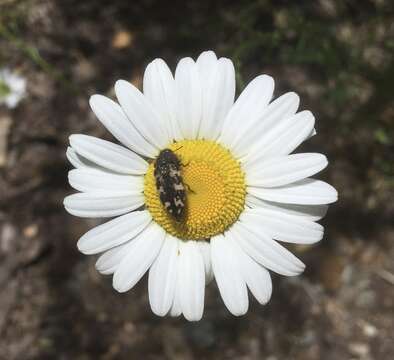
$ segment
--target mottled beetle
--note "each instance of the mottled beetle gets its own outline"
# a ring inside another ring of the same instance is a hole
[[[179,223],[184,217],[186,201],[186,196],[185,187],[182,180],[181,171],[181,162],[173,151],[169,149],[164,149],[159,154],[155,162],[154,174],[156,182],[156,187],[159,193],[160,200],[167,212]]]

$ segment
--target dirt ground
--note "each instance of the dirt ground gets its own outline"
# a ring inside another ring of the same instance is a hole
[[[394,104],[393,90],[394,9],[391,1],[339,1],[323,0],[314,2],[262,1],[153,1],[4,0],[0,2],[0,66],[14,68],[27,79],[27,95],[15,110],[0,107],[0,360],[55,359],[201,359],[331,360],[360,359],[392,360],[394,356]],[[113,83],[121,77],[140,85],[144,67],[155,57],[163,57],[174,70],[178,58],[189,55],[194,57],[206,49],[213,49],[221,56],[227,56],[235,60],[240,88],[255,75],[264,72],[276,78],[276,95],[292,89],[301,95],[303,109],[310,109],[316,116],[318,134],[301,149],[326,153],[331,165],[319,176],[339,189],[339,201],[332,206],[322,223],[326,229],[324,240],[315,246],[291,248],[307,265],[305,273],[297,278],[286,278],[273,275],[273,297],[264,308],[252,300],[248,315],[234,318],[225,308],[214,283],[208,286],[203,321],[188,324],[183,318],[158,318],[150,312],[146,278],[124,295],[112,290],[110,278],[99,275],[94,268],[95,258],[80,255],[75,247],[78,238],[98,222],[73,217],[65,212],[62,203],[64,196],[72,192],[67,183],[68,164],[65,155],[69,134],[82,133],[112,139],[89,110],[88,97],[97,92],[113,97]]]

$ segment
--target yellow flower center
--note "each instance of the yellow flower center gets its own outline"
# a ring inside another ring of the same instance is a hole
[[[170,144],[168,148],[173,151],[181,162],[181,172],[186,193],[186,211],[184,219],[178,223],[166,210],[160,200],[154,174],[155,161],[151,163],[145,176],[144,183],[144,193],[146,206],[155,221],[169,233],[181,239],[203,240],[224,232],[228,228],[237,220],[244,207],[246,191],[244,176],[239,163],[228,150],[213,141],[201,140],[185,140]]]

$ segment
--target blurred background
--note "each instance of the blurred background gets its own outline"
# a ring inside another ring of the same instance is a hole
[[[0,359],[262,359],[271,360],[294,359],[393,359],[394,353],[394,50],[394,3],[390,0],[245,1],[201,0],[179,1],[131,0],[0,0]],[[247,315],[236,319],[226,310],[214,283],[208,287],[203,321],[188,324],[184,319],[158,318],[149,311],[146,278],[131,291],[121,295],[112,290],[111,278],[98,275],[94,268],[95,258],[80,255],[75,247],[78,238],[98,222],[74,218],[65,212],[62,205],[63,196],[72,192],[66,181],[69,165],[66,161],[65,151],[70,133],[83,133],[111,139],[89,109],[88,97],[96,92],[113,97],[113,83],[121,77],[140,87],[144,67],[156,57],[163,57],[173,70],[182,56],[196,56],[206,48],[233,60],[237,70],[238,92],[257,74],[268,73],[276,79],[276,96],[291,90],[301,95],[301,109],[310,109],[316,116],[317,134],[302,149],[326,153],[331,165],[320,175],[339,190],[339,201],[331,207],[323,223],[326,228],[325,239],[316,246],[291,248],[307,265],[305,273],[297,278],[274,277],[274,290],[271,302],[265,308],[252,301]]]

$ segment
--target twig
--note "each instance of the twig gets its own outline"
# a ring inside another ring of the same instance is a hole
[[[382,269],[379,269],[374,272],[383,279],[385,280],[392,285],[394,285],[394,274],[386,270]]]

